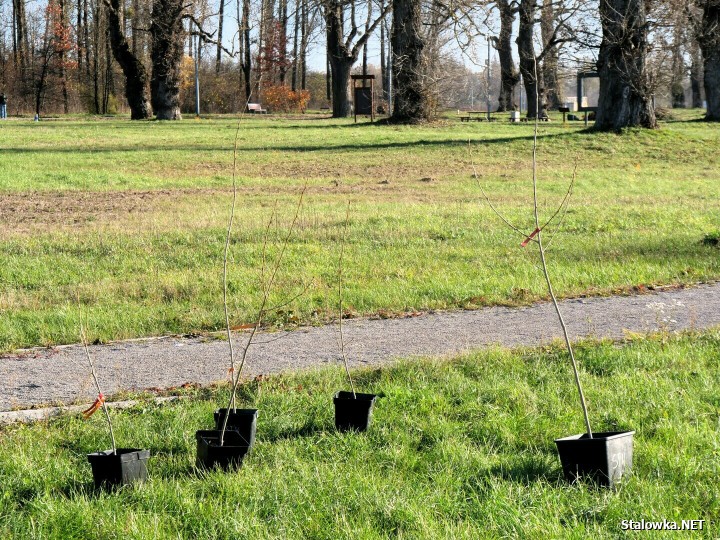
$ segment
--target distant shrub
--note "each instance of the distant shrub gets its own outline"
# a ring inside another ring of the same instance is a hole
[[[305,90],[292,91],[290,87],[284,85],[276,85],[267,87],[263,91],[263,106],[273,112],[299,112],[304,113],[311,96],[309,91]]]

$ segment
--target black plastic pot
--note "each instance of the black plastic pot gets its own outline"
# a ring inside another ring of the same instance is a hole
[[[150,451],[130,448],[118,448],[115,454],[110,450],[88,454],[87,458],[91,465],[96,488],[105,487],[111,487],[124,485],[139,481],[144,481],[147,477],[147,461],[150,456]]]
[[[258,409],[231,409],[227,423],[227,430],[232,430],[238,432],[245,442],[243,443],[250,447],[254,444],[256,432],[256,424],[258,413]],[[222,408],[215,411],[214,416],[216,430],[221,430],[227,409]]]
[[[634,430],[626,432],[608,432],[594,433],[592,440],[585,434],[572,436],[555,440],[566,480],[570,482],[574,482],[579,479],[589,479],[601,485],[611,487],[629,473],[632,467]]]
[[[340,391],[335,394],[333,401],[335,406],[335,425],[338,430],[343,431],[363,431],[367,430],[371,418],[372,408],[377,396],[373,394],[356,393],[354,398],[352,392]]]
[[[245,439],[236,431],[226,430],[224,438],[224,445],[220,446],[221,430],[201,430],[196,432],[197,448],[196,464],[198,468],[209,468],[218,467],[224,469],[236,468],[241,466],[243,459],[250,449],[249,445],[245,443]]]

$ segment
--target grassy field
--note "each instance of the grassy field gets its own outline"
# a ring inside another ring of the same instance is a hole
[[[532,125],[462,124],[453,119],[425,127],[390,127],[310,116],[302,118],[244,118],[240,131],[238,161],[239,204],[230,271],[231,311],[235,326],[253,320],[257,305],[264,230],[274,212],[269,237],[269,257],[276,256],[301,188],[307,181],[308,193],[270,304],[282,304],[304,289],[308,291],[269,317],[270,325],[320,324],[332,318],[338,245],[348,199],[353,205],[345,259],[346,303],[351,314],[391,316],[402,312],[531,302],[545,297],[534,251],[519,248],[520,238],[507,230],[491,212],[472,177],[471,156],[486,189],[498,206],[523,230],[532,231],[530,169]],[[3,155],[0,166],[0,352],[27,346],[77,342],[79,322],[87,316],[96,332],[90,339],[106,340],[158,334],[214,331],[222,326],[220,266],[229,205],[235,118],[217,118],[169,123],[98,119],[34,122],[13,120],[2,123]],[[539,138],[541,209],[547,217],[564,193],[578,159],[577,186],[562,232],[551,248],[551,267],[560,295],[607,294],[647,285],[689,283],[720,278],[719,248],[702,241],[720,232],[720,128],[694,120],[701,115],[696,110],[654,132],[633,131],[621,135],[585,133],[580,122],[563,127],[559,122],[542,125]]]
[[[152,449],[148,483],[111,493],[95,493],[85,454],[110,446],[101,415],[86,421],[67,416],[48,423],[0,428],[0,537],[10,539],[236,539],[505,538],[600,539],[621,537],[620,521],[706,519],[705,530],[687,537],[717,538],[720,533],[720,363],[720,332],[673,337],[667,335],[620,344],[588,343],[577,347],[595,431],[635,429],[635,472],[616,492],[582,484],[569,486],[563,481],[553,439],[583,431],[583,423],[566,354],[559,348],[482,352],[450,360],[406,363],[387,369],[354,372],[360,390],[379,393],[371,429],[365,434],[339,434],[333,429],[332,393],[347,386],[340,368],[306,375],[274,377],[242,388],[243,402],[260,408],[256,446],[238,473],[196,472],[194,430],[210,427],[214,408],[226,402],[228,389],[193,391],[194,399],[160,407],[149,405],[113,414],[119,444]],[[645,533],[648,538],[676,538],[673,533]]]

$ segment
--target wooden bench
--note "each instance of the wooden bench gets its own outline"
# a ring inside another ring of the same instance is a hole
[[[484,121],[495,122],[497,119],[491,115],[488,119],[488,111],[476,110],[471,111],[467,111],[459,112],[460,115],[459,118],[461,122],[468,122],[473,121],[482,122]]]
[[[267,109],[263,109],[260,103],[248,103],[247,107],[247,111],[252,114],[266,114],[268,113]]]

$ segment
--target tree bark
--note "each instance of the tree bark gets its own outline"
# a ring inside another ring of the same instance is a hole
[[[110,40],[113,53],[115,59],[121,67],[126,80],[125,87],[125,95],[131,110],[131,120],[137,120],[147,119],[152,116],[148,96],[148,76],[144,65],[131,51],[124,33],[122,22],[119,15],[122,9],[121,0],[107,0],[108,12],[108,27]]]
[[[299,62],[298,52],[299,48],[299,43],[300,11],[300,2],[296,1],[294,17],[294,27],[293,44],[291,82],[291,87],[292,91],[297,91],[298,86]]]
[[[520,61],[520,68],[527,96],[528,107],[527,118],[547,118],[542,72],[536,58],[533,40],[536,14],[537,14],[537,4],[535,0],[521,0],[519,11],[519,26],[517,42]]]
[[[703,0],[702,8],[703,12],[702,16],[701,33],[698,39],[703,58],[704,68],[704,82],[705,98],[707,102],[707,107],[705,119],[709,121],[720,121],[720,0]]]
[[[598,109],[596,115],[595,129],[604,130],[618,130],[628,127],[656,128],[657,124],[654,109],[651,101],[652,93],[648,85],[646,66],[648,46],[647,36],[648,30],[644,0],[600,0],[600,13],[603,35],[597,63],[600,82]]]
[[[386,46],[386,22],[382,21],[380,28],[380,43],[381,81],[382,99],[388,102],[389,96],[389,75],[387,67]],[[384,9],[385,0],[380,0],[380,10]]]
[[[250,0],[243,0],[242,25],[242,30],[244,42],[244,60],[242,66],[244,76],[245,94],[246,103],[250,101],[252,89],[251,82],[251,51],[250,28]]]
[[[684,31],[679,21],[676,22],[673,34],[672,55],[670,90],[672,108],[686,108],[685,97],[685,91],[683,85],[686,73],[686,69],[683,52]]]
[[[690,77],[692,97],[692,108],[703,108],[703,102],[702,89],[704,84],[703,77],[703,61],[701,52],[696,40],[693,40],[691,48],[691,62]]]
[[[517,110],[517,105],[515,101],[515,90],[519,81],[519,73],[516,68],[513,57],[513,52],[511,40],[513,27],[518,9],[514,4],[508,0],[497,0],[496,3],[499,9],[501,26],[499,35],[495,43],[498,53],[501,71],[501,85],[499,98],[498,112]]]
[[[215,68],[216,74],[219,74],[221,70],[222,56],[222,41],[223,37],[224,15],[225,0],[220,0],[219,3],[218,21],[217,36],[217,40],[216,59]]]
[[[348,117],[351,113],[351,109],[348,88],[349,78],[352,66],[358,58],[345,46],[344,31],[343,2],[333,0],[327,2],[325,15],[326,23],[328,61],[330,68],[331,78],[330,85],[332,97],[333,118]]]
[[[556,15],[552,0],[545,0],[542,5],[540,22],[541,28],[542,39],[544,47],[544,54],[541,67],[546,99],[548,108],[552,109],[556,109],[563,106],[564,96],[558,74],[559,50],[559,46],[551,41],[555,38]]]
[[[393,72],[394,105],[390,121],[394,123],[417,123],[427,121],[430,116],[430,110],[423,82],[422,52],[425,45],[420,33],[422,22],[421,3],[413,0],[395,0],[393,4],[393,23],[391,36]]]
[[[179,93],[180,89],[180,68],[184,39],[184,27],[182,23],[183,0],[154,0],[150,33],[152,38],[151,57],[152,62],[151,89],[151,103],[157,119],[162,120],[181,120]]]

